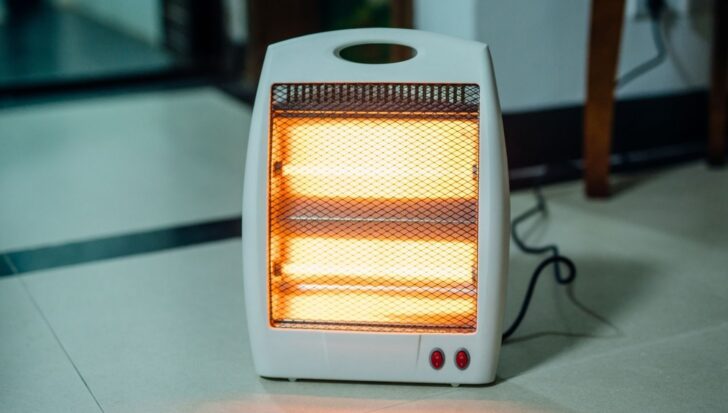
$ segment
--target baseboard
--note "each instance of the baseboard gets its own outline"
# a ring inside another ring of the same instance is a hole
[[[707,137],[707,91],[692,92],[617,101],[615,109],[615,121],[612,151],[612,168],[614,172],[635,171],[704,157]],[[533,181],[550,182],[581,178],[582,173],[583,119],[583,105],[515,113],[504,113],[503,118],[509,167],[511,174],[511,186],[517,188],[531,185]]]

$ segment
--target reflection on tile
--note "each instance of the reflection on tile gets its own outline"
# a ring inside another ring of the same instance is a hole
[[[420,400],[396,404],[382,410],[384,412],[421,413],[431,413],[451,411],[465,413],[495,412],[512,413],[539,412],[566,412],[565,408],[553,400],[531,391],[526,387],[498,378],[495,384],[484,386],[462,386],[445,393],[429,395]]]
[[[191,413],[241,413],[245,412],[268,413],[329,413],[352,412],[364,412],[381,411],[390,406],[398,406],[408,402],[394,399],[383,399],[376,397],[376,390],[369,388],[366,392],[352,396],[317,396],[301,395],[298,391],[294,394],[260,394],[246,395],[234,400],[209,402],[198,405],[187,411]],[[293,388],[296,385],[288,385]]]
[[[179,411],[194,413],[239,413],[246,412],[267,413],[280,412],[290,413],[347,412],[370,412],[383,410],[391,406],[399,406],[414,400],[446,393],[452,390],[443,388],[414,386],[398,384],[370,384],[314,382],[286,383],[280,386],[281,391],[277,393],[260,392],[254,389],[244,389],[250,393],[242,394],[228,400],[209,401],[184,407]]]
[[[243,164],[250,110],[213,89],[195,89],[103,98],[4,110],[0,112],[0,193],[6,194],[0,207],[0,251],[17,250],[238,216],[241,208]]]
[[[502,413],[557,412],[565,412],[566,410],[560,406],[553,407],[535,406],[520,402],[493,400],[490,399],[491,395],[486,395],[485,397],[474,399],[468,397],[459,392],[448,395],[447,399],[435,399],[421,400],[400,404],[377,411],[385,413],[395,412],[404,413],[435,413],[451,411],[462,413],[479,413],[483,412]]]
[[[0,409],[3,413],[22,412],[99,412],[97,406],[56,341],[24,289],[18,277],[0,279]]]

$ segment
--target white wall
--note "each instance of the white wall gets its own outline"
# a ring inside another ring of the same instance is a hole
[[[162,16],[162,0],[54,0],[58,5],[75,9],[103,23],[116,28],[151,44],[158,45],[162,43],[163,39]]]
[[[586,0],[415,0],[415,24],[417,28],[478,40],[489,44],[493,56],[500,97],[504,111],[513,112],[583,103],[585,93],[586,54],[589,24],[590,1]],[[711,17],[704,6],[698,15],[671,15],[665,27],[669,57],[664,64],[617,91],[619,97],[629,97],[665,94],[705,87],[708,83]],[[618,73],[623,73],[655,54],[647,19],[627,19],[624,26]],[[667,1],[676,7],[683,0]]]

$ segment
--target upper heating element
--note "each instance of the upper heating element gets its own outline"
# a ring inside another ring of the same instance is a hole
[[[277,84],[272,87],[269,174],[269,214],[268,253],[270,322],[273,327],[344,330],[469,333],[476,330],[477,309],[479,142],[479,86],[470,84],[333,83],[329,84]]]

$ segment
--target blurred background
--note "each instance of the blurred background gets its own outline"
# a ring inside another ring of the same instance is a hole
[[[218,0],[203,2],[187,0],[5,0],[0,3],[0,107],[22,104],[23,100],[64,94],[121,92],[210,84],[250,105],[267,44],[313,32],[359,27],[392,27],[415,28],[486,42],[491,46],[508,140],[511,169],[550,166],[553,179],[575,178],[580,175],[579,166],[566,162],[580,159],[582,147],[582,110],[586,99],[589,50],[590,30],[602,30],[590,18],[591,2],[578,0],[524,1],[353,0],[349,1],[315,0],[304,1]],[[651,66],[617,88],[612,152],[622,157],[612,162],[618,171],[633,167],[639,162],[661,162],[702,156],[705,152],[713,29],[716,16],[712,0],[668,0],[657,19],[651,18],[646,0],[629,0],[624,7],[623,22],[604,20],[601,26],[615,26],[618,55],[616,75],[625,74],[645,63]],[[513,177],[533,176],[544,171],[525,170]],[[659,45],[653,35],[656,19],[659,27]]]

